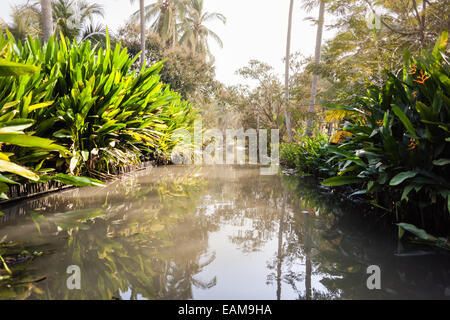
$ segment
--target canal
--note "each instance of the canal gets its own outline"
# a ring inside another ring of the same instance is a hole
[[[0,231],[0,251],[13,275],[1,268],[0,299],[238,299],[417,299],[450,299],[450,257],[448,253],[397,241],[394,225],[383,232],[369,223],[362,209],[356,209],[310,185],[300,177],[279,175],[263,176],[257,167],[192,167],[168,166],[148,169],[124,176],[102,188],[79,188],[25,201],[2,208]],[[381,273],[381,290],[368,290],[367,283],[369,266],[379,266]]]

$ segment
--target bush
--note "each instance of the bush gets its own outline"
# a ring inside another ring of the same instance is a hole
[[[424,52],[422,56],[415,59],[406,54],[404,69],[397,75],[388,72],[388,81],[380,88],[373,86],[368,88],[366,96],[360,97],[353,106],[328,106],[329,108],[350,111],[354,116],[343,125],[343,130],[348,136],[344,142],[327,149],[334,155],[329,161],[336,161],[336,168],[338,175],[324,181],[325,186],[358,185],[360,190],[355,194],[366,194],[375,199],[373,203],[392,212],[401,207],[414,209],[420,213],[423,222],[426,209],[427,216],[432,219],[440,216],[448,222],[450,207],[450,144],[450,68],[445,52],[449,34],[445,32],[439,39],[432,52]],[[405,217],[409,214],[404,209]]]
[[[303,173],[321,176],[328,176],[333,173],[331,167],[327,162],[329,157],[327,149],[330,138],[326,135],[323,134],[312,137],[304,136],[300,138],[300,141],[293,143],[283,143],[280,149],[281,161],[284,166],[291,168],[295,168],[299,170]]]
[[[118,43],[113,50],[107,37],[106,50],[93,48],[89,41],[79,43],[70,41],[62,36],[58,42],[53,36],[46,44],[41,44],[38,39],[29,38],[23,43],[17,42],[8,31],[6,35],[0,34],[0,46],[5,63],[24,63],[30,68],[40,69],[37,73],[25,73],[20,77],[8,76],[0,79],[0,121],[9,128],[14,125],[28,135],[47,139],[48,144],[55,142],[51,148],[36,147],[32,148],[19,148],[9,141],[0,140],[11,144],[2,148],[2,152],[11,156],[13,160],[41,176],[40,182],[49,179],[47,173],[54,171],[62,173],[99,175],[109,172],[112,166],[121,166],[136,163],[145,158],[168,157],[176,142],[171,139],[172,133],[178,129],[191,129],[196,116],[192,106],[160,80],[159,73],[164,66],[161,62],[142,69],[139,73],[129,69],[137,58],[131,59],[126,51]]]

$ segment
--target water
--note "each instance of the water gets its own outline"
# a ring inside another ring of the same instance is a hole
[[[27,201],[2,209],[0,233],[0,251],[12,269],[13,277],[0,282],[0,299],[7,299],[292,299],[404,299],[415,298],[450,299],[450,259],[447,253],[398,242],[394,232],[382,233],[363,217],[362,212],[350,213],[352,209],[296,177],[276,176],[261,176],[258,169],[245,167],[193,168],[171,166],[150,169],[128,176],[105,187],[75,189]],[[370,264],[381,267],[381,290],[368,290],[366,283]],[[78,266],[80,271],[80,289],[69,290],[67,283],[69,266]],[[0,276],[7,276],[6,270],[0,269]]]

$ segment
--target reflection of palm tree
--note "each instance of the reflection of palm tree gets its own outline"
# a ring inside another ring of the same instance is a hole
[[[282,275],[283,253],[283,232],[284,218],[286,206],[286,193],[284,190],[283,195],[283,199],[282,208],[280,212],[279,224],[278,241],[277,267],[277,300],[281,300],[281,279]]]
[[[305,296],[306,300],[311,300],[311,278],[312,274],[311,253],[311,238],[310,221],[309,213],[305,212],[305,251],[304,249],[305,257]]]

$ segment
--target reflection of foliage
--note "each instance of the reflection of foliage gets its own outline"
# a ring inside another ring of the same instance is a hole
[[[3,284],[14,285],[2,294],[2,298],[15,297],[24,292],[29,292],[26,298],[103,299],[110,299],[131,290],[131,299],[141,297],[148,299],[192,299],[192,285],[208,289],[215,285],[216,279],[205,282],[196,279],[195,275],[216,258],[212,256],[205,262],[200,262],[207,247],[204,231],[205,223],[201,217],[194,216],[196,198],[204,185],[202,179],[194,175],[195,171],[186,173],[186,169],[161,172],[160,176],[152,177],[152,183],[146,183],[147,176],[136,176],[124,181],[113,183],[106,196],[100,195],[86,195],[89,191],[78,190],[80,197],[69,197],[74,201],[66,203],[64,194],[51,196],[50,204],[62,198],[61,206],[73,209],[55,214],[37,212],[23,219],[29,222],[31,232],[24,236],[31,242],[51,243],[50,247],[44,244],[44,255],[27,266],[22,265],[26,272],[20,273],[16,267],[12,267],[14,277]],[[78,265],[82,271],[82,290],[68,291],[65,286],[66,276],[65,271],[68,265]],[[43,264],[48,266],[46,270],[54,270],[47,281],[31,284],[34,289],[29,291],[30,284],[20,284],[26,279],[34,276],[33,269],[38,269]],[[189,236],[179,231],[180,225],[189,230]],[[6,233],[10,238],[15,235]]]
[[[258,170],[245,168],[235,169],[214,169],[202,172],[183,167],[154,169],[114,182],[104,189],[81,189],[27,202],[15,207],[4,209],[5,215],[1,217],[4,226],[0,230],[0,239],[4,239],[0,249],[13,273],[13,277],[0,282],[0,298],[61,299],[104,299],[119,298],[144,299],[193,299],[200,290],[221,289],[221,274],[211,273],[224,267],[217,264],[223,259],[221,250],[215,251],[217,243],[209,243],[210,233],[218,233],[240,252],[235,256],[262,255],[267,258],[262,265],[250,265],[245,267],[262,269],[267,275],[263,280],[271,291],[276,286],[276,296],[303,299],[444,298],[442,289],[449,286],[449,261],[437,252],[421,251],[412,252],[408,244],[398,243],[396,238],[387,239],[383,232],[367,223],[369,212],[363,215],[361,208],[352,203],[346,204],[309,178],[260,176]],[[82,273],[82,291],[68,291],[65,286],[67,267],[73,264],[80,266]],[[370,292],[366,286],[368,265],[379,265],[383,271],[382,291]],[[0,266],[0,275],[8,275]],[[430,256],[415,256],[432,253]]]
[[[307,220],[302,222],[304,229],[308,224],[313,224],[310,228],[312,247],[311,257],[313,266],[313,273],[322,277],[321,284],[327,288],[326,298],[360,299],[399,298],[422,298],[423,288],[427,288],[426,297],[443,298],[443,292],[438,289],[449,285],[448,269],[450,266],[446,257],[445,253],[425,251],[410,251],[418,248],[405,246],[394,237],[386,238],[386,234],[394,234],[387,229],[393,227],[380,221],[376,224],[367,222],[370,218],[370,211],[362,212],[360,204],[342,202],[341,198],[332,195],[325,190],[317,188],[317,183],[310,183],[305,179],[300,179],[296,177],[284,177],[283,182],[288,189],[295,190],[297,200],[293,201],[301,208],[310,208]],[[285,259],[295,261],[295,255],[301,256],[300,244],[304,242],[301,237],[302,226],[289,228],[294,235],[287,234],[287,246]],[[367,275],[366,268],[371,265],[378,265],[383,271],[383,291],[369,291],[366,286]],[[312,292],[312,299],[324,299],[324,293]],[[302,218],[297,215],[292,223]],[[311,213],[319,217],[312,217]]]

